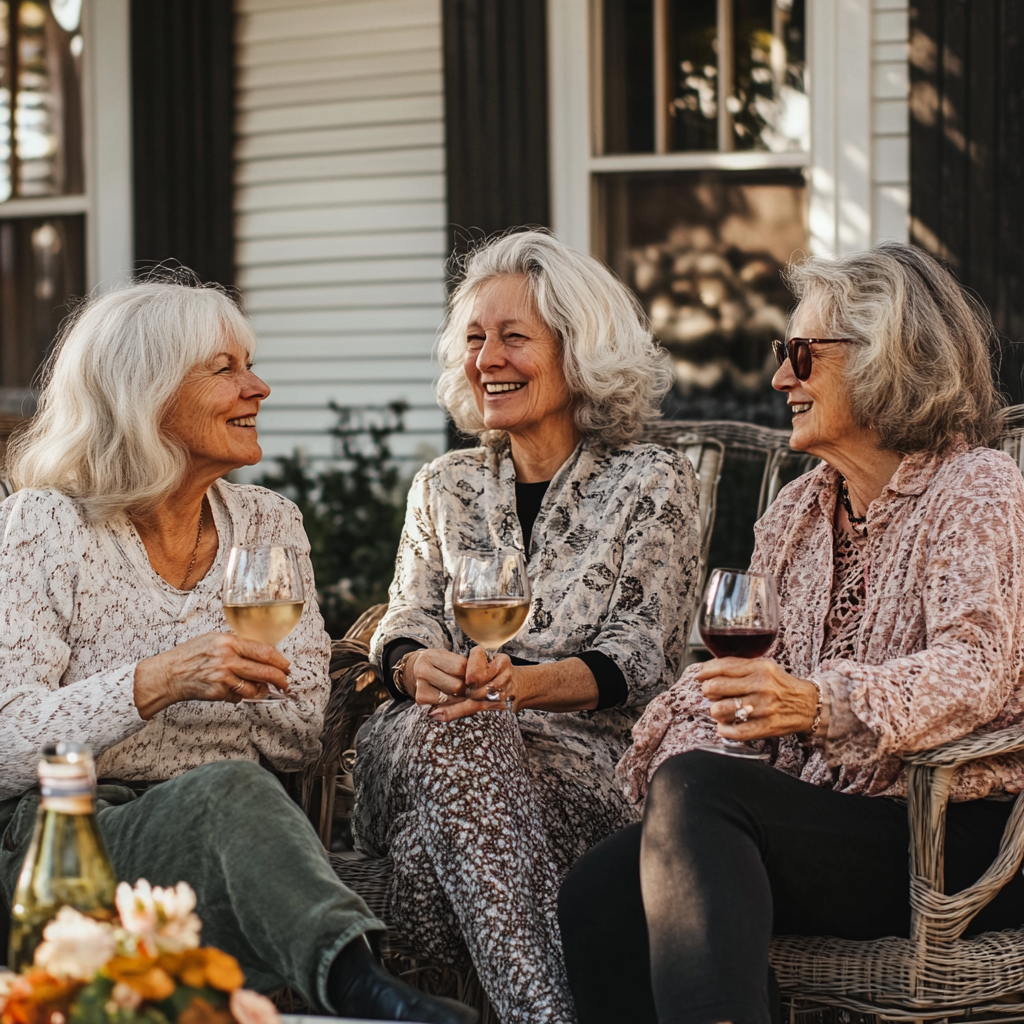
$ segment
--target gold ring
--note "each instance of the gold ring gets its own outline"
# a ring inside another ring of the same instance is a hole
[[[437,705],[441,705],[447,702],[449,695],[445,692],[441,691],[437,701]]]

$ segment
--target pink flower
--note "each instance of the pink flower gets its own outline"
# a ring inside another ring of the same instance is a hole
[[[237,1024],[281,1024],[281,1019],[275,1005],[266,997],[253,991],[241,988],[232,991],[229,998],[229,1008]]]
[[[117,943],[114,928],[109,924],[94,920],[65,905],[46,927],[43,934],[44,940],[36,949],[34,961],[36,966],[45,970],[55,978],[89,981],[117,952]]]

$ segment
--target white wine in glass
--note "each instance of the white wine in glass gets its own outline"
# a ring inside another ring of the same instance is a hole
[[[234,546],[229,553],[225,573],[222,597],[224,614],[231,629],[239,636],[275,646],[293,630],[301,618],[304,607],[304,590],[298,558],[294,548],[283,546]],[[245,702],[287,699],[284,692],[272,688],[264,698],[244,698]]]
[[[491,553],[468,554],[461,557],[453,588],[453,609],[455,620],[464,634],[484,648],[489,659],[496,650],[516,636],[528,617],[531,599],[531,590],[523,553],[515,549],[504,548]],[[486,694],[486,700],[496,702],[502,698],[500,692],[492,690]]]

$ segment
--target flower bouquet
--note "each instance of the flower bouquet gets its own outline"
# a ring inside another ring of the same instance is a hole
[[[194,912],[196,896],[186,882],[165,890],[140,879],[134,889],[122,882],[117,889],[116,904],[120,920],[116,923],[96,921],[65,905],[46,927],[32,966],[20,975],[0,968],[0,1024],[281,1024],[275,1006],[263,996],[243,988],[244,976],[236,959],[218,949],[200,946],[201,921]]]

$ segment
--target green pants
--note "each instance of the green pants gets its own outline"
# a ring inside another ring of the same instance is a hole
[[[133,884],[141,877],[166,888],[184,880],[195,890],[203,926],[202,943],[227,951],[239,960],[249,987],[268,994],[288,984],[325,1012],[334,1012],[326,993],[327,973],[339,950],[362,933],[385,930],[386,926],[372,915],[361,898],[339,882],[310,823],[274,777],[252,761],[225,761],[204,765],[137,795],[125,786],[100,786],[97,795],[97,819],[118,877]],[[13,801],[0,802],[0,882],[9,905],[30,841],[39,797],[34,790]]]

